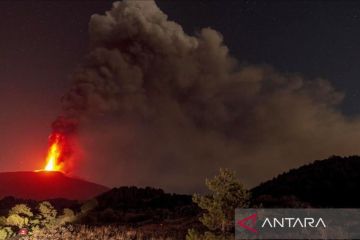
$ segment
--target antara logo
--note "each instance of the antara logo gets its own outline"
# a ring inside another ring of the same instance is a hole
[[[274,217],[272,218],[266,217],[265,219],[260,226],[262,228],[268,228],[266,227],[275,228],[298,228],[296,227],[306,228],[310,227],[311,228],[323,227],[326,228],[326,224],[322,218],[313,218],[309,217],[301,218],[288,217],[278,218]],[[257,234],[259,232],[256,228],[257,222],[257,215],[256,213],[237,221],[237,225],[253,233]]]
[[[274,228],[278,227],[283,228],[296,228],[294,227],[308,228],[306,227],[316,228],[320,226],[326,228],[326,224],[322,218],[314,219],[316,218],[300,218],[286,217],[284,218],[272,218],[270,221],[270,218],[266,218],[261,226],[263,228],[267,226],[271,227],[269,228]]]

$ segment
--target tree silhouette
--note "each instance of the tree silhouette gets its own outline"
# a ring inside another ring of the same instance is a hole
[[[227,169],[220,169],[220,173],[212,179],[206,179],[206,184],[211,193],[212,194],[203,196],[198,194],[193,195],[193,200],[199,207],[205,211],[199,220],[208,230],[203,235],[192,229],[190,229],[186,240],[201,239],[232,239],[233,237],[234,222],[235,208],[241,208],[248,207],[249,205],[250,194],[237,179],[234,172]]]

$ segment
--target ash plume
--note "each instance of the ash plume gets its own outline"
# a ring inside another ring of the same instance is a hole
[[[65,115],[81,121],[80,141],[84,149],[84,163],[74,169],[78,174],[95,176],[99,182],[110,185],[149,185],[162,187],[168,190],[187,192],[199,189],[203,184],[204,178],[213,174],[221,167],[227,167],[237,171],[242,181],[249,187],[290,168],[335,154],[346,155],[358,153],[360,136],[360,123],[358,119],[346,117],[338,109],[344,95],[323,79],[304,79],[301,75],[281,73],[268,66],[245,65],[230,55],[220,33],[210,28],[204,28],[192,36],[185,33],[180,25],[172,21],[159,9],[154,1],[124,1],[114,3],[113,8],[103,15],[96,14],[92,16],[89,24],[90,42],[90,51],[85,60],[73,76],[74,84],[62,101]]]

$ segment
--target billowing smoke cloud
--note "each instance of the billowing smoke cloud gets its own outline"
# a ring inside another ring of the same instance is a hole
[[[92,15],[90,22],[90,32],[91,50],[83,64],[75,74],[73,88],[63,97],[63,106],[67,115],[80,119],[91,119],[82,122],[81,141],[85,149],[83,164],[78,164],[76,173],[90,176],[100,182],[111,185],[149,185],[162,187],[168,190],[188,192],[203,187],[204,178],[212,175],[221,167],[228,167],[237,171],[242,181],[250,187],[292,167],[335,154],[344,155],[357,154],[360,144],[360,123],[358,119],[347,118],[337,109],[344,95],[336,90],[324,79],[305,80],[301,76],[280,73],[268,66],[255,66],[241,65],[237,60],[230,56],[220,33],[210,28],[204,28],[193,37],[185,33],[180,25],[172,21],[157,7],[155,1],[118,1],[105,15]]]

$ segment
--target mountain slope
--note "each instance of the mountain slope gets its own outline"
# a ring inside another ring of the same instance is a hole
[[[261,203],[265,206],[290,207],[300,207],[304,205],[309,205],[315,207],[360,207],[360,196],[358,193],[360,189],[360,156],[342,157],[335,156],[322,161],[318,161],[284,173],[271,180],[261,184],[252,190],[253,200],[256,203]]]
[[[0,198],[7,196],[12,196],[17,198],[39,200],[58,198],[62,198],[74,200],[83,200],[91,198],[104,192],[110,190],[107,187],[86,181],[79,179],[69,177],[59,172],[4,172],[0,174]]]
[[[96,197],[97,202],[97,206],[89,212],[86,217],[82,219],[83,223],[90,224],[103,224],[114,223],[128,225],[136,225],[138,226],[150,224],[157,224],[161,223],[167,226],[174,225],[178,228],[184,228],[185,230],[199,224],[197,218],[197,217],[201,211],[192,201],[192,196],[188,195],[166,193],[162,190],[149,187],[144,188],[130,187],[120,187],[118,188],[114,188]]]

